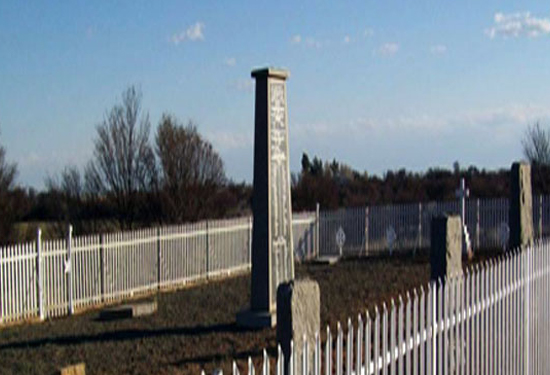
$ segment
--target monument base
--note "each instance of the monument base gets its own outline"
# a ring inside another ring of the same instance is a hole
[[[236,317],[238,326],[249,328],[265,328],[267,327],[272,328],[276,326],[276,312],[260,311],[246,310],[244,311],[238,312]]]

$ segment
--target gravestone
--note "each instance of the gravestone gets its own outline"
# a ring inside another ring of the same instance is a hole
[[[516,162],[512,164],[511,174],[510,203],[509,216],[510,230],[509,245],[511,249],[532,245],[533,244],[534,234],[532,214],[532,199],[531,176],[531,168],[529,164]]]
[[[309,279],[303,279],[281,284],[278,289],[277,296],[277,342],[281,347],[284,357],[284,374],[289,374],[289,360],[291,352],[291,340],[294,344],[294,356],[295,369],[302,370],[302,360],[304,337],[307,339],[308,364],[308,368],[313,370],[313,354],[315,346],[315,334],[320,331],[320,291],[318,283]]]
[[[460,216],[456,215],[444,214],[432,218],[431,225],[431,279],[434,280],[458,276],[462,274],[462,228]]]
[[[290,74],[286,71],[272,68],[252,71],[252,77],[256,79],[255,115],[254,174],[253,189],[253,228],[252,251],[251,292],[250,310],[237,314],[237,324],[249,327],[273,327],[276,323],[276,295],[278,285],[294,279],[294,262],[292,236],[292,219],[290,185],[288,131],[288,118],[286,94],[286,80]]]

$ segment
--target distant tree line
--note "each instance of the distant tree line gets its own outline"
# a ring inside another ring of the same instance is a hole
[[[77,234],[124,230],[154,225],[175,224],[250,214],[252,188],[250,184],[232,182],[226,177],[223,161],[212,145],[199,133],[197,125],[190,121],[185,124],[171,114],[163,114],[152,138],[149,115],[142,108],[142,95],[138,89],[132,86],[124,91],[120,102],[107,111],[102,122],[97,125],[92,159],[82,169],[68,165],[61,173],[46,178],[44,192],[16,185],[17,166],[6,160],[4,147],[0,146],[0,244],[33,239],[37,223],[50,226],[49,237],[61,237],[66,233],[67,225],[72,224]],[[454,200],[460,178],[465,177],[472,196],[482,198],[507,197],[509,190],[509,169],[491,171],[474,167],[462,168],[456,161],[452,169],[432,168],[419,174],[404,170],[387,171],[382,177],[357,171],[337,160],[330,162],[303,153],[301,161],[301,170],[292,175],[292,210],[314,210],[318,201],[324,209],[394,203],[404,203],[439,200]],[[534,194],[550,194],[550,133],[537,123],[528,128],[522,141],[524,155],[532,164]]]
[[[474,166],[464,169],[455,161],[453,170],[432,167],[425,172],[415,173],[402,169],[395,171],[388,171],[381,177],[354,170],[350,167],[337,161],[325,162],[315,156],[312,160],[305,152],[302,156],[302,170],[292,176],[293,210],[313,210],[317,202],[326,209],[382,204],[453,200],[461,178],[465,178],[472,197],[487,198],[508,197],[510,185],[509,169],[490,171],[484,169],[480,170]],[[550,165],[532,161],[532,182],[534,194],[550,194]]]

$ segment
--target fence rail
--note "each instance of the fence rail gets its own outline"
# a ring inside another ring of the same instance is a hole
[[[416,289],[375,310],[373,315],[359,316],[355,325],[348,319],[346,333],[339,322],[335,334],[328,327],[324,345],[317,332],[313,347],[308,347],[308,340],[300,339],[291,350],[288,373],[284,368],[284,356],[279,346],[275,374],[309,375],[334,374],[340,375],[451,374],[530,374],[541,375],[550,373],[550,300],[548,296],[550,288],[550,242],[546,241],[524,251],[511,252],[502,258],[467,270],[462,276],[432,283],[425,288]],[[270,361],[264,349],[264,359],[257,374],[270,375]],[[248,375],[257,373],[250,358],[247,370]],[[233,375],[239,374],[240,370],[234,361]],[[301,366],[296,366],[298,355]]]
[[[209,221],[185,225],[146,229],[134,231],[73,237],[71,232],[65,239],[43,241],[39,233],[35,242],[21,244],[0,248],[0,325],[23,320],[61,316],[93,306],[109,304],[140,294],[153,293],[160,288],[178,287],[191,282],[247,269],[250,265],[252,229],[251,216],[234,219]],[[430,246],[430,224],[432,216],[445,211],[458,212],[459,202],[432,202],[413,204],[378,206],[331,211],[321,211],[300,213],[293,216],[293,240],[296,257],[301,259],[341,253],[345,255],[372,254],[387,251],[424,248]],[[504,199],[470,199],[466,206],[466,222],[475,248],[502,246],[508,222],[508,201]],[[546,197],[534,197],[533,212],[536,234],[540,236],[550,233],[550,199]]]
[[[73,237],[70,229],[67,238],[43,241],[39,230],[36,242],[0,248],[0,325],[8,323],[37,318],[41,319],[62,316],[94,306],[109,304],[141,294],[151,294],[162,288],[179,287],[193,282],[248,269],[250,265],[252,228],[252,217],[244,217],[235,219],[208,221],[185,225],[144,229],[134,231]],[[301,257],[314,255],[315,213],[294,214],[293,229],[296,252]]]

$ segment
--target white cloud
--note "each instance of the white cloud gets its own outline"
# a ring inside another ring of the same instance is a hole
[[[301,35],[297,34],[293,36],[292,37],[290,41],[291,44],[300,44],[302,40],[302,39]]]
[[[238,91],[247,93],[251,93],[254,91],[255,85],[255,81],[251,79],[243,79],[236,81],[231,84],[231,88],[235,89]]]
[[[305,39],[305,42],[306,46],[313,48],[317,48],[318,49],[322,47],[323,45],[324,44],[320,41],[312,37],[309,37]]]
[[[199,21],[194,24],[190,26],[185,30],[175,34],[172,36],[171,40],[176,46],[183,42],[188,40],[193,42],[200,41],[204,40],[204,32],[205,24]]]
[[[293,45],[303,45],[310,48],[321,48],[323,45],[328,44],[328,40],[323,42],[318,40],[313,37],[309,37],[303,38],[300,34],[296,34],[291,37],[290,42]]]
[[[232,67],[236,65],[236,59],[235,57],[225,58],[224,63],[227,67],[228,66]]]
[[[246,148],[250,148],[253,144],[253,140],[252,133],[239,133],[223,131],[214,131],[206,134],[207,138],[212,141],[213,144],[217,150],[223,151]]]
[[[375,51],[375,54],[381,56],[385,57],[389,57],[394,55],[398,52],[400,47],[398,43],[394,43],[392,42],[390,43],[385,43],[378,48],[379,49]]]
[[[484,31],[491,40],[498,36],[506,38],[515,38],[523,36],[534,38],[545,35],[550,34],[550,18],[541,18],[533,17],[530,12],[521,12],[505,14],[499,12],[494,15],[494,25]]]
[[[352,40],[350,36],[348,35],[346,35],[343,39],[343,43],[346,44],[350,44]]]
[[[374,30],[371,28],[366,28],[364,31],[363,36],[366,37],[370,37],[374,35]]]
[[[467,127],[468,129],[487,130],[496,134],[501,131],[507,131],[520,128],[539,120],[547,122],[550,118],[550,109],[542,106],[527,104],[511,104],[505,106],[488,108],[477,110],[469,110],[445,116],[424,113],[411,115],[404,114],[395,116],[373,117],[362,117],[353,119],[345,123],[338,124],[320,123],[306,123],[293,125],[293,133],[301,137],[307,137],[312,135],[319,138],[348,137],[350,133],[359,136],[374,132],[382,134],[387,131],[396,132],[411,130],[432,133],[446,132]]]
[[[444,45],[440,44],[438,45],[432,45],[430,48],[430,50],[431,54],[436,55],[442,55],[446,53],[447,51],[447,47]]]

